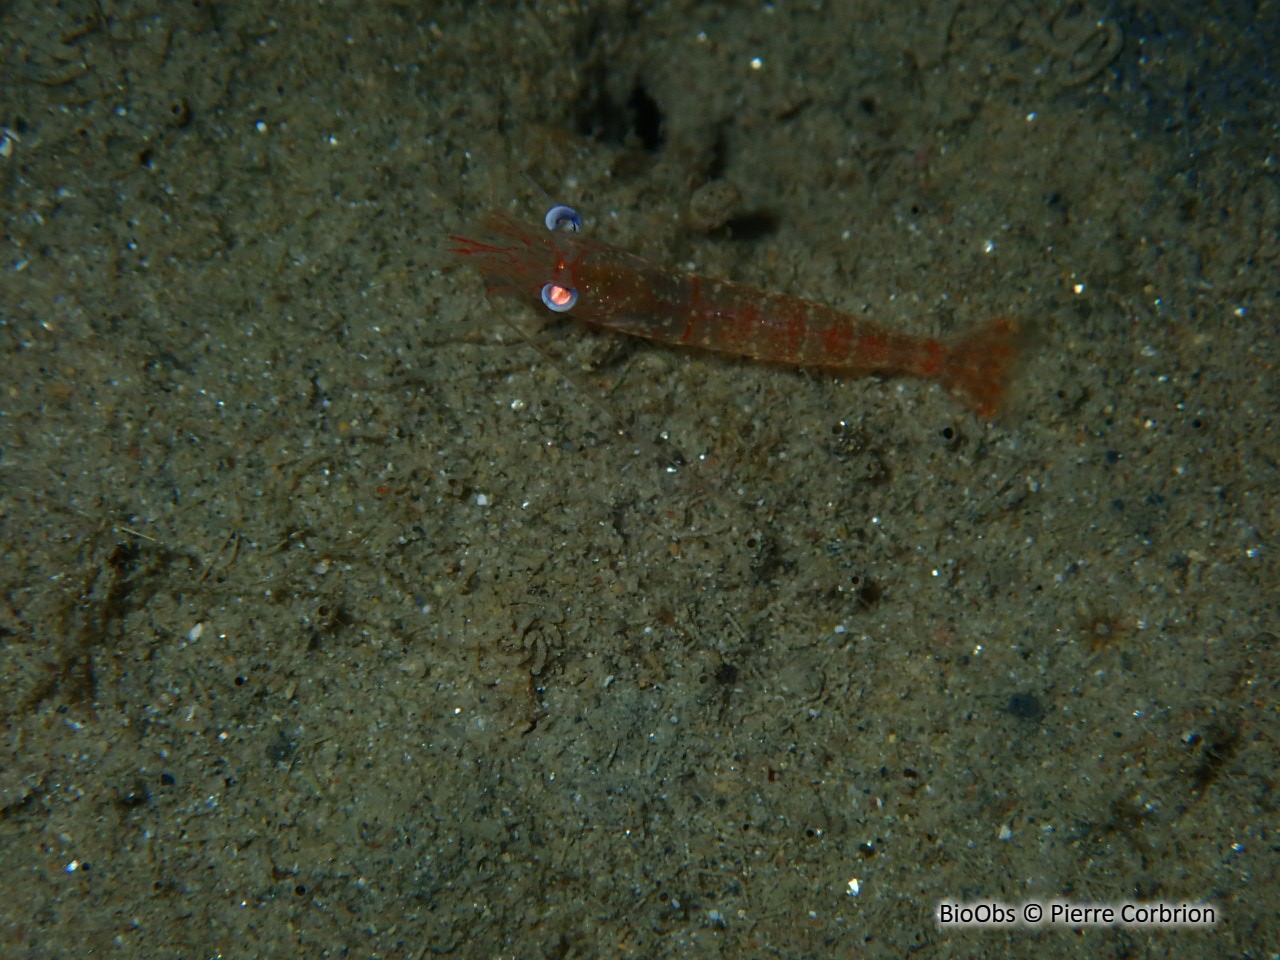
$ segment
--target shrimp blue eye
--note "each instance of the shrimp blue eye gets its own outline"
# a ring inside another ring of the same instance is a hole
[[[549,231],[565,230],[576,232],[581,231],[582,221],[580,215],[572,208],[566,205],[555,205],[548,210],[545,216],[545,225]]]
[[[547,308],[555,312],[567,312],[577,303],[579,295],[575,288],[552,282],[544,285],[541,291],[541,297],[544,304]]]

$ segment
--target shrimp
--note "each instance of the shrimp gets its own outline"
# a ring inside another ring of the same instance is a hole
[[[802,298],[757,290],[742,284],[676,272],[609,244],[578,236],[581,220],[571,208],[556,205],[546,215],[547,230],[537,230],[499,213],[490,214],[465,234],[449,234],[450,251],[478,269],[489,293],[535,301],[603,328],[660,343],[688,346],[773,363],[826,370],[840,375],[902,374],[936,381],[982,416],[994,416],[1001,405],[1023,337],[1019,323],[1003,317],[988,321],[947,342],[888,329],[868,319]]]

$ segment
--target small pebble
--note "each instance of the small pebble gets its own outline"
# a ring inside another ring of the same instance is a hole
[[[738,214],[742,198],[739,189],[728,181],[716,179],[705,183],[692,194],[689,205],[688,223],[691,229],[701,232],[710,232],[723,226]]]

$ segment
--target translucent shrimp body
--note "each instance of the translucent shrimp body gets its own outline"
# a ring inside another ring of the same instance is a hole
[[[1005,392],[1020,341],[1019,325],[1005,318],[990,321],[949,342],[897,332],[867,319],[808,300],[674,271],[570,229],[537,230],[500,215],[489,215],[465,235],[450,235],[451,251],[478,268],[491,294],[512,295],[556,309],[549,300],[570,303],[571,315],[600,327],[662,343],[695,347],[773,363],[824,369],[845,375],[886,374],[914,376],[938,381],[983,416],[995,415]]]

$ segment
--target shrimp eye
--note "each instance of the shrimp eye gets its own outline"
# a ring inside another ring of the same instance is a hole
[[[552,282],[544,285],[541,291],[541,297],[544,304],[547,308],[555,312],[568,312],[578,301],[578,291],[574,288]]]
[[[545,216],[545,225],[549,231],[565,230],[576,232],[581,231],[582,221],[580,215],[572,208],[566,205],[555,205],[548,210]]]

